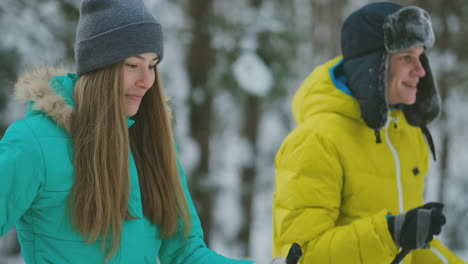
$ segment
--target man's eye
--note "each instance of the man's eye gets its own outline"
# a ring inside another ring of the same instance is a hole
[[[408,63],[412,61],[412,60],[411,56],[403,56],[402,60],[403,59],[405,62],[409,62]]]

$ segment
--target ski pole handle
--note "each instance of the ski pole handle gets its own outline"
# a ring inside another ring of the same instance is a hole
[[[396,257],[391,264],[399,264],[411,251],[412,250],[408,249],[403,248]]]
[[[288,255],[286,259],[286,264],[297,264],[298,262],[298,261],[302,255],[302,251],[300,245],[296,243],[293,243],[288,253]]]

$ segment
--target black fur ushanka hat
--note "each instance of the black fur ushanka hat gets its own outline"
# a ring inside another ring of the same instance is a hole
[[[341,44],[344,62],[343,69],[350,89],[360,105],[362,117],[367,125],[377,133],[386,124],[389,108],[386,94],[387,86],[386,78],[389,54],[407,49],[416,46],[423,46],[427,49],[433,46],[435,37],[432,29],[431,20],[427,12],[417,6],[404,7],[390,2],[370,3],[352,13],[344,22],[341,35]],[[421,63],[425,70],[426,74],[419,82],[415,105],[405,105],[403,109],[406,118],[409,124],[423,128],[439,114],[441,106],[441,101],[426,54],[424,53],[420,56]]]

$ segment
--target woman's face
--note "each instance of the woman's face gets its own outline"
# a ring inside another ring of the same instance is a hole
[[[152,87],[155,80],[155,70],[158,59],[157,53],[144,53],[125,59],[124,63],[123,74],[124,103],[126,116],[134,116],[138,111],[142,99],[146,92]]]

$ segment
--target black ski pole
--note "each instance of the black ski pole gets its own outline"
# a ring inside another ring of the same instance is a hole
[[[297,264],[298,262],[298,261],[302,255],[302,251],[300,245],[296,243],[293,243],[288,253],[288,255],[286,259],[286,264]]]
[[[396,257],[391,264],[399,264],[411,251],[412,250],[408,249],[403,248]]]

